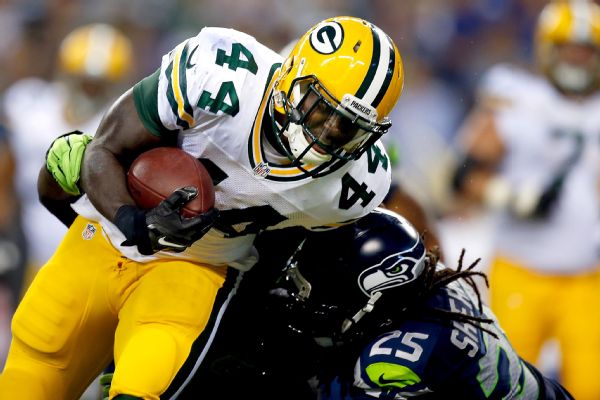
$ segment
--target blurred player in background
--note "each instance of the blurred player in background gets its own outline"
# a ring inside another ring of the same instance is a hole
[[[16,184],[23,212],[24,227],[29,250],[28,282],[42,265],[50,258],[67,229],[39,203],[37,189],[39,164],[51,142],[61,133],[77,130],[94,133],[108,105],[121,90],[131,71],[133,57],[131,43],[125,35],[113,27],[105,24],[82,25],[71,32],[62,40],[57,57],[55,80],[48,81],[37,78],[28,78],[18,81],[8,88],[3,97],[3,108],[11,134],[10,138],[16,161]]]
[[[499,211],[494,248],[495,256],[490,273],[491,306],[519,354],[530,362],[537,362],[544,342],[552,338],[558,339],[560,349],[560,379],[578,400],[600,399],[600,382],[597,371],[600,360],[600,286],[600,266],[598,234],[600,214],[599,192],[600,174],[600,13],[600,6],[587,1],[557,2],[546,4],[539,18],[536,30],[536,51],[540,75],[509,65],[496,65],[486,75],[481,86],[479,103],[464,123],[460,144],[465,156],[456,174],[453,184],[463,200]]]

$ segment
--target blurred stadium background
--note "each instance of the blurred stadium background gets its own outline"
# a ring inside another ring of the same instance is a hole
[[[396,41],[403,57],[406,73],[404,92],[392,117],[394,125],[386,140],[397,160],[394,178],[399,180],[419,199],[434,218],[447,260],[456,260],[462,247],[467,247],[467,260],[483,257],[482,269],[486,264],[489,249],[488,220],[485,214],[466,214],[454,205],[448,195],[448,176],[455,154],[453,150],[457,127],[473,102],[474,88],[482,74],[492,65],[500,61],[531,65],[533,51],[532,36],[536,19],[546,0],[227,0],[0,0],[0,95],[19,79],[32,76],[50,80],[56,75],[56,62],[59,46],[65,35],[80,25],[98,22],[111,24],[121,30],[133,42],[134,72],[128,77],[130,85],[154,71],[159,65],[161,56],[185,38],[195,35],[203,26],[221,26],[234,28],[250,34],[278,51],[319,20],[336,15],[352,15],[365,18],[381,27]],[[43,159],[30,160],[40,167]]]

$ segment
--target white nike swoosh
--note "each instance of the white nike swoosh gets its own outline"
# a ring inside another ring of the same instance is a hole
[[[163,246],[171,247],[180,249],[181,248],[187,248],[185,247],[187,246],[176,243],[171,242],[165,239],[165,237],[160,237],[157,242],[159,244]]]

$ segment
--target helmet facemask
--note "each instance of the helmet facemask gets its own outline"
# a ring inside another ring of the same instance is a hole
[[[293,164],[302,169],[302,164],[321,165],[337,160],[346,161],[356,160],[386,132],[391,125],[390,119],[384,118],[381,122],[377,122],[377,110],[348,93],[341,101],[335,98],[321,83],[316,76],[310,75],[297,78],[293,80],[288,93],[278,92],[274,95],[271,105],[271,116],[277,140]],[[283,109],[285,115],[277,114],[276,107]]]
[[[276,298],[285,305],[286,318],[291,321],[287,326],[289,331],[295,335],[302,335],[322,347],[338,347],[349,343],[362,335],[363,331],[353,329],[366,315],[374,310],[375,304],[382,294],[381,292],[374,292],[370,298],[366,299],[363,306],[350,308],[341,306],[338,299],[330,301],[324,300],[320,296],[318,300],[311,298],[312,287],[309,281],[305,279],[298,268],[297,263],[293,262],[287,266],[282,277],[278,283],[278,288],[271,291],[271,296]],[[331,295],[340,297],[340,293]]]
[[[339,228],[333,234],[325,232],[315,234],[300,245],[293,256],[289,259],[275,289],[271,291],[275,301],[285,306],[286,314],[281,318],[293,332],[302,334],[322,347],[338,347],[355,342],[368,332],[378,331],[389,325],[392,319],[402,314],[422,287],[425,268],[429,263],[423,242],[416,231],[403,219],[395,214],[382,211],[370,214],[355,224]],[[332,246],[335,242],[346,243],[347,250],[337,253],[327,253],[326,249]]]
[[[552,81],[561,91],[571,94],[580,94],[584,95],[597,89],[600,82],[600,50],[592,44],[578,43],[566,43],[552,46],[550,50],[548,66],[548,71],[549,77]]]

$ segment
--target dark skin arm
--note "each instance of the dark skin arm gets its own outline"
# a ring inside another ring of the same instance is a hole
[[[440,243],[436,232],[433,228],[432,222],[424,209],[415,198],[410,195],[401,187],[396,187],[390,195],[382,205],[383,206],[403,216],[409,220],[423,237],[426,247],[430,250],[440,247]]]
[[[144,126],[138,116],[134,102],[132,88],[117,100],[104,117],[99,126],[93,141],[87,146],[81,171],[81,186],[99,212],[109,219],[113,221],[117,210],[123,205],[135,205],[134,201],[128,192],[126,182],[126,170],[135,157],[141,153],[155,147],[174,145],[150,133]]]
[[[73,196],[63,191],[56,181],[48,171],[45,164],[44,164],[39,172],[37,184],[38,194],[41,204],[60,220],[64,224],[69,227],[75,219],[77,215],[70,205],[77,200],[81,196]]]

